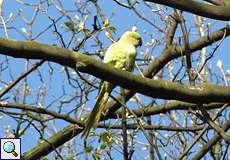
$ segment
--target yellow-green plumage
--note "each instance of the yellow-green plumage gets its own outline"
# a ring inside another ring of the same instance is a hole
[[[101,90],[98,95],[96,103],[88,118],[87,119],[86,125],[82,136],[88,136],[91,128],[97,126],[99,121],[100,121],[101,115],[104,111],[104,107],[102,106],[105,106],[107,101],[108,101],[109,97],[110,94],[113,88],[111,84],[108,82],[104,82],[102,85]]]
[[[134,67],[136,55],[136,47],[141,46],[142,43],[140,34],[136,32],[132,31],[126,31],[122,36],[119,41],[112,44],[107,50],[104,59],[104,63],[105,63],[114,67],[120,69],[128,71],[132,71]],[[105,107],[107,102],[109,98],[109,96],[115,86],[108,82],[104,82],[99,93],[96,103],[93,109],[90,114],[87,118],[86,120],[84,132],[83,132],[82,136],[87,137],[88,137],[91,128],[93,127],[97,127],[98,124],[100,120],[102,113],[105,112]]]
[[[218,3],[216,4],[222,5],[228,7],[230,7],[230,0],[215,0],[213,1]],[[214,2],[214,4],[215,4],[215,3]]]
[[[230,7],[230,0],[224,0],[224,6],[226,6]]]

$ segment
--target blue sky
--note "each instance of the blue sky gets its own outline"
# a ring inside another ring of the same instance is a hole
[[[151,40],[151,37],[143,33],[143,30],[147,30],[150,34],[151,33],[158,38],[158,36],[162,36],[159,32],[150,25],[144,22],[137,17],[135,13],[125,8],[117,7],[116,3],[107,3],[102,0],[98,3],[105,7],[102,8],[108,19],[112,16],[111,23],[117,30],[116,35],[113,36],[117,38],[124,32],[129,29],[134,25],[136,25],[143,36],[144,44]],[[60,91],[60,87],[63,83],[67,83],[66,80],[66,74],[60,73],[61,67],[58,65],[51,65],[54,67],[53,78],[49,79],[49,71],[47,68],[47,62],[39,69],[43,75],[44,81],[48,84],[47,89],[53,92],[47,95],[47,97],[52,97],[53,93],[57,97],[61,94]],[[6,1],[3,9],[5,18],[7,18],[10,13],[13,13],[13,16],[16,20],[9,26],[13,26],[20,30],[25,27],[28,30],[27,26],[23,23],[22,19],[18,16],[16,11],[21,7],[23,12],[28,19],[33,13],[33,9],[32,11],[29,7],[24,7],[12,0],[10,1]],[[228,37],[226,40],[224,40],[220,47],[217,51],[212,61],[209,65],[212,65],[212,69],[219,74],[221,73],[216,66],[216,64],[219,59],[223,62],[225,70],[230,69],[230,65],[229,60],[230,59],[229,48],[230,41]],[[36,35],[50,25],[52,21],[49,21],[44,13],[39,14],[35,24],[32,29],[35,35]],[[36,134],[30,129],[28,133],[23,137],[22,144],[22,152],[23,152],[35,145],[35,140],[38,135]],[[10,59],[10,62],[14,64],[10,66],[15,78],[18,76],[25,70],[24,64],[25,60],[14,59]],[[55,44],[59,44],[52,31],[54,29],[52,28],[36,40],[42,43]],[[34,72],[28,79],[31,88],[34,88],[34,90],[38,90],[37,86],[40,84],[40,80],[35,76],[39,73]],[[10,118],[4,116],[4,118],[0,120],[0,130],[3,131],[3,125],[7,124],[11,124],[13,129],[16,123]],[[161,26],[160,20],[155,19],[155,17],[150,17],[151,11],[146,8],[139,8],[142,14],[155,21],[157,25]],[[27,40],[24,38],[14,30],[10,29],[9,32],[9,37],[12,39],[16,39],[24,41]],[[216,30],[222,26],[222,27],[227,23],[225,22],[216,21],[213,26],[212,31]],[[54,18],[61,16],[55,9],[51,8],[48,13]],[[191,15],[186,13],[186,20],[187,26],[194,23],[193,19]],[[56,121],[57,130],[62,128],[68,124],[62,121]],[[105,46],[109,46],[111,42],[106,39],[102,33],[100,36]],[[92,101],[88,102],[88,106],[92,106],[95,101],[96,91],[91,96]],[[162,48],[161,46],[154,51],[152,56],[157,56],[161,52]],[[57,22],[58,27],[62,27],[67,20],[68,19],[62,18],[58,24]],[[71,0],[71,3],[64,3],[66,8],[72,9],[75,8]],[[64,38],[68,39],[70,35],[61,28],[62,33]],[[75,94],[76,91],[69,87],[66,87],[66,90],[72,94]],[[74,103],[71,103],[65,106],[66,111],[70,110]],[[10,79],[10,76],[4,73],[3,78],[6,81]],[[35,100],[32,96],[27,99],[27,102],[34,102]],[[138,52],[145,51],[147,47],[143,46]],[[1,37],[5,38],[3,30],[0,30]],[[197,36],[192,36],[190,41],[197,39]],[[141,140],[145,142],[143,135],[139,135]],[[54,105],[49,109],[58,110]],[[147,105],[148,98],[143,98],[143,99]],[[50,100],[47,98],[46,105],[50,103]],[[90,26],[92,21],[88,20],[90,21],[86,24]],[[92,12],[96,11],[92,5]],[[212,49],[208,48],[208,53],[210,53]],[[0,132],[0,136],[3,137],[3,132]],[[38,2],[35,0],[31,0],[30,2]],[[4,57],[2,55],[0,59],[2,61]],[[88,49],[93,52],[93,48]],[[75,12],[70,15],[74,16]],[[134,155],[138,158],[139,155]],[[179,26],[177,30],[180,30]],[[180,34],[180,31],[176,32]],[[210,48],[214,48],[215,44],[214,46]],[[209,19],[206,21],[210,21]],[[57,85],[58,87],[54,86]]]

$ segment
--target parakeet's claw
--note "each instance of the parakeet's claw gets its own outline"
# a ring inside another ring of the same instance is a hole
[[[110,109],[105,109],[102,113],[103,116],[106,116],[109,110]]]

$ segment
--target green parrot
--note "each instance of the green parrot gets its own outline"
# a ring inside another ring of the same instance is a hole
[[[230,0],[224,0],[224,6],[226,6],[230,7]]]
[[[107,50],[103,61],[107,64],[116,68],[123,70],[129,71],[131,72],[134,68],[135,63],[135,59],[137,54],[136,48],[142,45],[142,41],[141,37],[139,33],[135,31],[126,31],[121,37],[118,42],[113,43]],[[83,137],[87,138],[92,127],[96,128],[100,120],[102,114],[106,112],[106,108],[105,107],[107,102],[109,98],[109,96],[115,86],[114,85],[110,83],[105,81],[101,86],[101,88],[95,105],[93,109],[87,118],[85,122],[85,128],[83,132],[82,137]]]

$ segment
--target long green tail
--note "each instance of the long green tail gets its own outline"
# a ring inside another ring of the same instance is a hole
[[[95,105],[93,109],[87,119],[85,124],[85,128],[81,137],[83,137],[87,138],[90,132],[91,128],[96,127],[97,127],[98,123],[99,123],[100,119],[105,107],[106,107],[106,104],[109,98],[109,94],[111,93],[113,87],[108,82],[104,82],[104,83],[101,90],[99,94]]]

